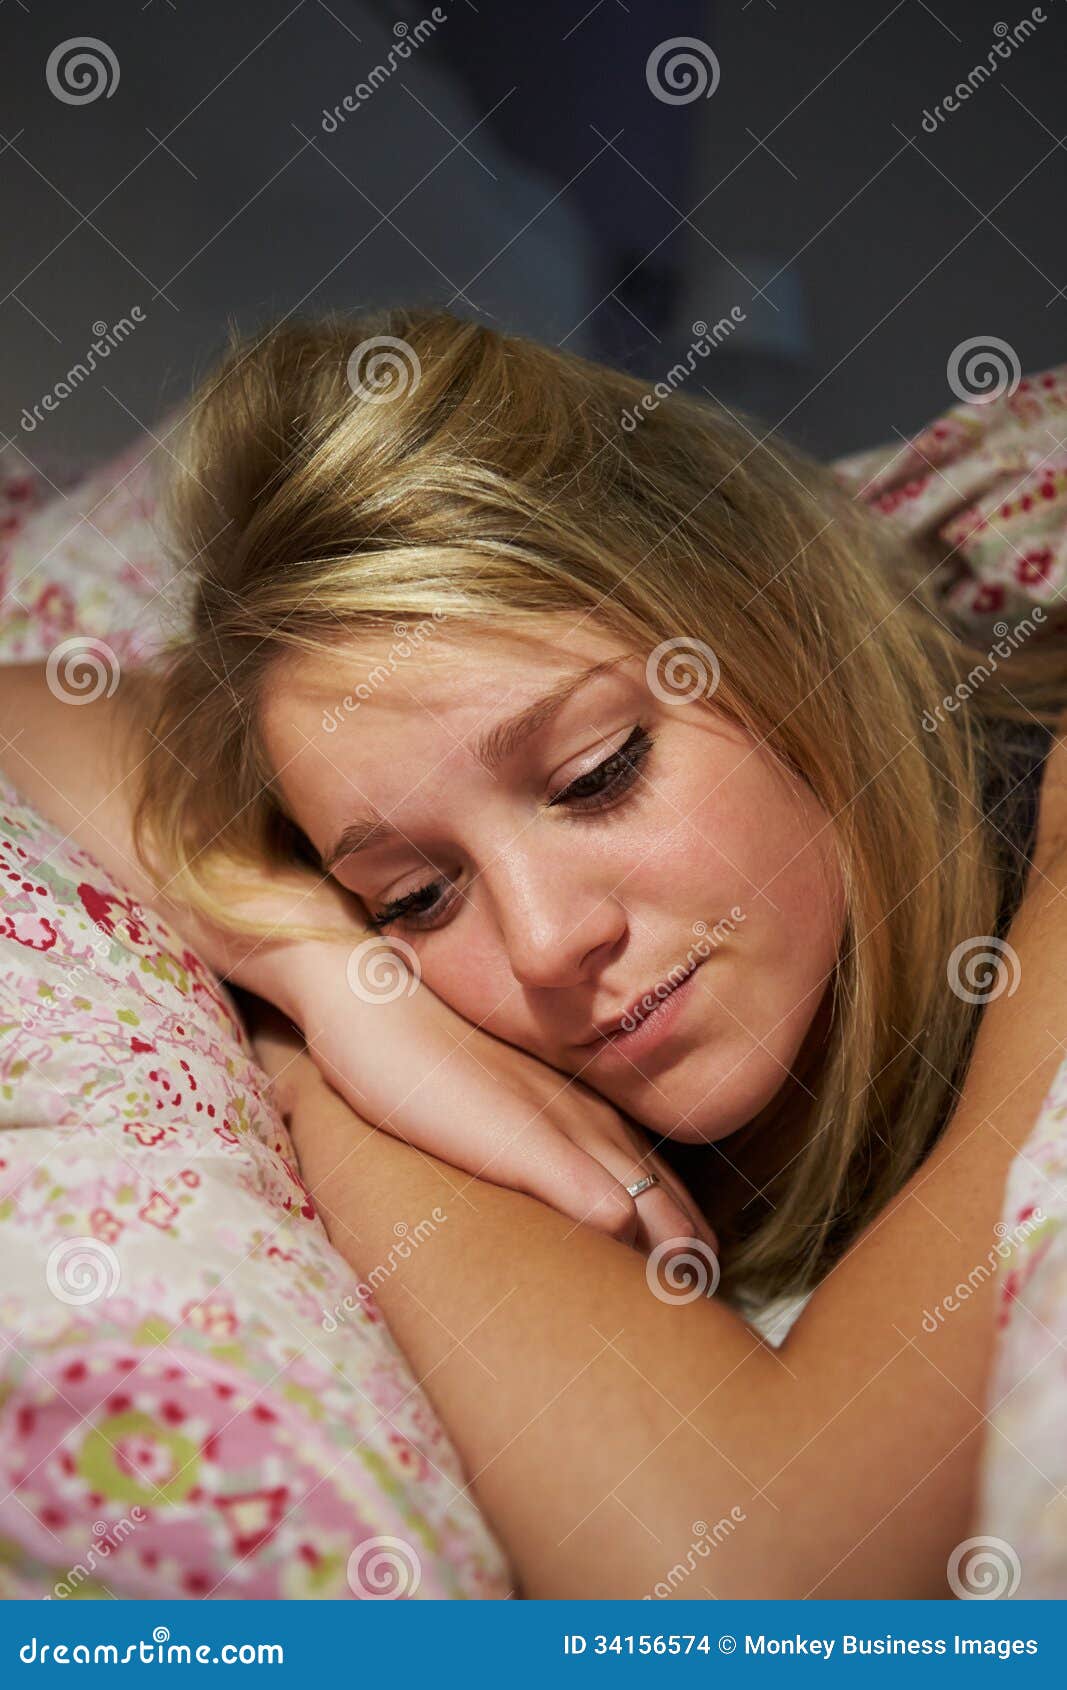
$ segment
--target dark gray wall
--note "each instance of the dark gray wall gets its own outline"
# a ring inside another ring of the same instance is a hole
[[[746,323],[698,372],[708,389],[823,452],[848,450],[913,427],[951,401],[944,371],[952,348],[969,336],[996,335],[1014,346],[1024,371],[1067,357],[1064,104],[1067,4],[1044,0],[1045,21],[933,135],[921,120],[1025,13],[995,0],[826,0],[818,6],[768,0],[550,5],[458,0],[439,29],[332,134],[321,120],[389,52],[398,22],[412,28],[432,8],[311,0],[150,0],[150,4],[28,4],[0,9],[0,209],[5,235],[0,260],[0,430],[36,461],[107,450],[159,415],[215,353],[230,317],[247,326],[287,311],[428,298],[593,355],[612,356],[655,379],[692,341],[692,325],[738,305]],[[665,38],[698,33],[716,53],[722,75],[713,97],[680,107],[654,99],[643,75],[648,52]],[[49,92],[44,69],[53,46],[81,34],[105,39],[120,65],[112,97],[68,105]],[[136,304],[146,320],[95,376],[29,433],[19,420],[90,346],[94,323],[112,323]]]

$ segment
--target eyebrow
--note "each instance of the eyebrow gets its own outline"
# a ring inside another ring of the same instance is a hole
[[[592,681],[614,670],[629,659],[631,652],[609,659],[604,659],[565,679],[549,692],[487,731],[473,746],[473,755],[491,774],[516,751],[523,743],[553,719],[573,695]],[[394,836],[404,838],[402,831],[377,812],[356,817],[347,823],[336,841],[321,857],[322,872],[329,873],[343,859]]]

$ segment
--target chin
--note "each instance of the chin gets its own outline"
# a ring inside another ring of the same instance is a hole
[[[706,1073],[691,1077],[680,1071],[659,1076],[655,1093],[643,1104],[623,1105],[647,1130],[682,1144],[715,1143],[738,1131],[762,1111],[780,1091],[788,1077],[787,1070],[757,1047],[732,1072]]]

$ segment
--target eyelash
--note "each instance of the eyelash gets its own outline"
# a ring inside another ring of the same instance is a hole
[[[620,801],[632,793],[655,741],[642,724],[637,724],[622,746],[599,764],[574,780],[551,800],[547,807],[554,808],[566,803],[578,805],[576,815],[590,815],[618,805]],[[434,920],[434,903],[420,911],[414,907],[419,901],[446,883],[435,880],[369,914],[368,924],[379,933],[388,927],[401,926],[413,931],[427,930]],[[579,793],[578,789],[593,781],[600,783],[592,793]]]

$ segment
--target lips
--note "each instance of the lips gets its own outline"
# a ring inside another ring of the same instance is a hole
[[[595,1044],[606,1038],[610,1039],[621,1035],[623,1021],[634,1024],[626,1026],[625,1033],[631,1032],[690,978],[698,964],[694,961],[682,976],[673,982],[663,979],[648,990],[617,1015],[597,1024],[591,1036],[580,1042],[584,1045]]]

